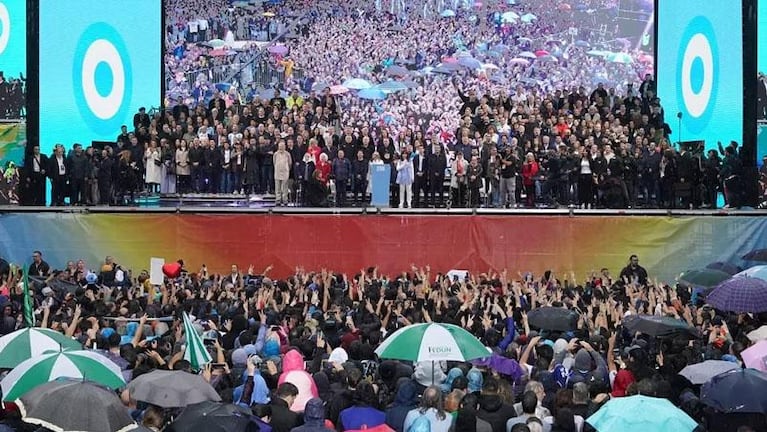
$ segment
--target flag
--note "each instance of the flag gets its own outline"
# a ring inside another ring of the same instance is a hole
[[[34,327],[35,322],[33,309],[34,309],[33,299],[30,293],[29,284],[28,268],[25,265],[23,268],[23,314],[25,325],[28,327]]]
[[[194,370],[199,370],[204,365],[212,362],[212,357],[205,347],[202,339],[194,327],[187,313],[184,311],[183,318],[184,331],[185,333],[186,347],[183,359],[189,361]]]

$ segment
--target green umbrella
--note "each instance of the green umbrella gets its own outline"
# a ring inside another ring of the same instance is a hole
[[[490,350],[486,347],[474,336],[464,329],[456,325],[437,323],[411,325],[398,330],[386,339],[375,351],[380,358],[401,360],[417,362],[424,361],[457,361],[462,362],[490,356]]]
[[[0,383],[4,401],[14,401],[36,387],[60,378],[80,379],[90,381],[112,389],[117,389],[125,385],[120,367],[104,356],[94,351],[67,351],[47,353],[24,361],[11,371]]]
[[[78,350],[83,347],[80,343],[53,330],[42,328],[24,328],[0,337],[0,368],[6,368],[10,369],[14,368],[24,361],[48,351],[55,351]]]
[[[186,312],[183,313],[183,322],[185,335],[186,347],[184,354],[184,359],[190,362],[191,365],[194,370],[199,370],[201,366],[212,362],[212,357],[205,346],[202,339],[196,330]]]
[[[695,270],[689,270],[680,274],[677,280],[681,283],[693,286],[708,287],[712,287],[730,278],[732,276],[727,273],[719,270],[711,269],[697,269]]]
[[[212,48],[221,48],[225,46],[226,44],[225,40],[219,39],[212,39],[205,44],[209,46]]]
[[[698,425],[693,419],[666,399],[649,397],[639,395],[628,397],[614,398],[609,401],[594,414],[585,420],[599,432],[647,432],[652,431],[675,432],[692,432]]]

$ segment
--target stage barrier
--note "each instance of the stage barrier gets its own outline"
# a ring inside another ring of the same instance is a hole
[[[237,263],[243,271],[252,263],[258,271],[271,264],[275,276],[287,276],[297,265],[313,270],[325,268],[353,275],[364,267],[376,266],[391,276],[409,270],[411,263],[431,266],[433,272],[463,269],[478,272],[509,270],[511,275],[532,270],[536,275],[548,269],[561,276],[573,270],[580,281],[588,272],[607,267],[616,276],[632,254],[637,254],[651,275],[670,282],[683,270],[703,267],[714,261],[728,261],[742,265],[741,256],[753,249],[767,248],[767,218],[754,216],[728,217],[568,216],[470,216],[368,215],[126,214],[9,213],[0,215],[0,256],[12,262],[29,261],[33,250],[40,249],[52,267],[62,268],[68,260],[84,258],[89,268],[99,268],[105,255],[112,255],[118,263],[135,270],[148,269],[150,257],[161,257],[167,260],[184,259],[190,271],[197,271],[203,263],[213,272],[228,273],[230,264]]]

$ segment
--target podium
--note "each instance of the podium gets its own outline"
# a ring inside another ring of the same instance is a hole
[[[389,208],[389,203],[390,180],[391,172],[391,166],[387,164],[370,164],[371,176],[371,206],[376,207],[382,207]]]

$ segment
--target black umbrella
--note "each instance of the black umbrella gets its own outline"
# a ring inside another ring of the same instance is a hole
[[[115,393],[91,383],[80,381],[53,381],[37,387],[27,393],[16,402],[22,415],[22,420],[28,423],[39,425],[56,432],[69,431],[112,432],[125,432],[137,430],[139,426],[135,424]]]
[[[543,307],[531,310],[528,314],[528,322],[530,326],[543,330],[566,331],[572,331],[576,329],[579,317],[578,313],[568,309],[556,307]]]
[[[701,393],[701,401],[705,404],[722,413],[767,413],[767,374],[755,369],[737,369],[716,376],[702,386]]]
[[[697,329],[680,320],[671,317],[650,315],[631,315],[623,319],[623,325],[631,334],[638,332],[654,337],[685,337],[689,339],[699,338],[700,334]]]
[[[256,423],[251,421],[251,414],[250,410],[231,404],[207,401],[200,403],[187,406],[172,424],[170,430],[172,432],[245,432],[258,431],[258,427]]]
[[[174,371],[157,370],[140,376],[129,383],[128,389],[133,399],[153,404],[165,408],[178,408],[207,401],[220,401],[221,399],[213,387],[200,376],[181,371]]]
[[[748,261],[763,262],[767,262],[767,249],[756,249],[746,254],[741,258]]]
[[[742,271],[742,268],[734,264],[726,262],[714,262],[707,265],[706,268],[709,269],[717,270],[733,275]]]

